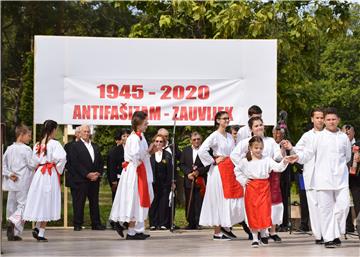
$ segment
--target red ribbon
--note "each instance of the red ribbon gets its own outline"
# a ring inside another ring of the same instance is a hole
[[[205,181],[203,177],[197,177],[195,181],[196,185],[200,188],[200,194],[202,198],[204,197],[206,189]]]
[[[140,206],[144,208],[150,208],[150,197],[147,179],[147,175],[145,166],[143,162],[137,167],[136,173],[137,171],[138,181],[138,190],[140,201]],[[126,172],[127,165],[128,167],[129,162],[123,162],[122,165],[123,168]]]
[[[236,180],[236,177],[234,171],[234,165],[229,157],[226,158],[226,159],[218,164],[218,168],[220,173],[222,184],[224,196],[224,198],[229,199],[234,199],[243,197],[243,188],[240,183]]]
[[[142,139],[142,133],[139,131],[135,132],[136,134],[140,139],[141,141]]]
[[[46,170],[51,177],[52,174],[52,168],[54,168],[58,176],[59,184],[59,185],[61,184],[60,175],[56,167],[56,164],[55,163],[51,163],[47,162],[44,164],[39,164],[37,168],[37,170],[40,166],[41,168],[41,170],[40,170],[43,175],[46,173]]]

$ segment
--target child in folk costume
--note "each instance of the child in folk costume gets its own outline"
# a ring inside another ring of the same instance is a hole
[[[236,179],[234,171],[234,166],[230,160],[229,156],[235,145],[231,134],[225,132],[225,130],[229,123],[229,116],[227,112],[222,111],[217,113],[215,117],[215,126],[218,129],[208,137],[201,146],[198,152],[198,155],[204,166],[211,165],[209,170],[205,194],[201,211],[199,224],[203,226],[215,226],[213,240],[229,240],[236,237],[229,228],[234,225],[244,220],[243,201],[243,189],[241,185]],[[209,152],[210,148],[214,152],[212,157]]]
[[[66,153],[62,146],[58,141],[54,140],[58,123],[52,120],[48,120],[44,122],[43,127],[41,141],[37,143],[34,147],[32,160],[37,166],[30,186],[23,218],[24,220],[36,222],[36,228],[34,228],[33,233],[34,238],[38,240],[38,242],[47,242],[45,235],[45,229],[47,222],[52,221],[59,220],[61,216],[61,191],[60,176],[62,173],[66,163]]]
[[[32,149],[27,145],[31,139],[31,132],[27,126],[18,126],[15,131],[16,137],[16,142],[9,146],[5,152],[3,158],[3,169],[2,173],[3,177],[3,190],[8,192],[8,196],[6,212],[7,212],[6,216],[9,223],[7,231],[7,236],[9,241],[19,241],[23,239],[20,236],[24,227],[23,216],[29,187],[31,182],[32,174],[32,169],[35,168],[31,161],[32,159]]]
[[[280,173],[271,173],[270,186],[272,202],[272,209],[271,213],[272,219],[272,224],[269,236],[276,242],[281,242],[281,238],[276,234],[275,228],[276,224],[281,224],[282,222],[283,212],[284,208],[282,202],[280,184]],[[249,119],[248,124],[251,131],[254,136],[258,136],[262,138],[264,144],[263,153],[262,153],[264,157],[269,157],[276,161],[281,161],[285,153],[281,151],[280,147],[273,138],[264,136],[264,125],[262,119],[259,117],[253,117]],[[240,141],[232,152],[230,157],[236,167],[240,165],[240,161],[244,158],[249,148],[249,142],[251,137]],[[267,244],[268,238],[266,237],[262,237],[262,243]]]
[[[132,127],[133,131],[127,139],[124,150],[124,158],[123,169],[111,211],[109,219],[114,222],[117,233],[124,238],[122,223],[127,222],[129,223],[126,240],[144,240],[150,236],[144,233],[145,229],[144,223],[147,218],[151,202],[154,197],[152,185],[153,179],[153,175],[150,161],[150,157],[153,152],[153,143],[149,148],[143,133],[146,129],[148,125],[147,113],[140,111],[133,113],[132,122]]]
[[[269,175],[272,172],[282,172],[287,166],[288,160],[292,157],[286,157],[279,163],[275,162],[272,158],[263,156],[264,143],[262,138],[258,136],[254,136],[249,141],[249,150],[246,155],[238,164],[235,169],[236,176],[237,178],[245,188],[245,206],[248,223],[253,235],[252,247],[258,247],[259,245],[257,233],[260,232],[261,238],[266,237],[266,230],[272,225],[271,210],[271,197]]]

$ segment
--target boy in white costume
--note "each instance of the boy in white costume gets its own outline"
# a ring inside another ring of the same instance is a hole
[[[315,238],[315,244],[322,244],[323,242],[320,224],[321,226],[319,209],[317,197],[317,192],[314,188],[313,182],[314,184],[313,178],[315,170],[315,157],[314,157],[304,164],[303,171],[304,184],[309,211],[310,220],[312,232]],[[323,130],[324,122],[324,114],[322,109],[316,107],[311,113],[311,120],[313,124],[313,128],[302,135],[302,136],[294,148],[288,147],[288,150],[297,151],[302,151],[314,142],[318,133]]]
[[[31,182],[32,174],[32,169],[35,168],[31,163],[32,155],[32,150],[28,145],[31,139],[31,130],[26,126],[18,126],[15,131],[16,137],[16,142],[9,146],[5,152],[3,158],[3,169],[2,173],[3,177],[3,190],[8,192],[6,215],[9,225],[7,231],[7,236],[9,241],[18,241],[22,240],[20,236],[24,227],[23,215],[28,191]]]
[[[319,132],[312,143],[301,150],[295,150],[299,157],[299,163],[304,164],[315,157],[315,171],[313,175],[312,182],[313,187],[317,192],[317,198],[319,209],[319,214],[321,231],[325,244],[325,248],[333,248],[341,245],[340,236],[345,233],[346,219],[349,209],[350,200],[349,193],[349,173],[347,165],[351,158],[351,144],[346,134],[342,132],[338,127],[340,119],[335,108],[329,108],[324,111],[325,123],[325,129]]]

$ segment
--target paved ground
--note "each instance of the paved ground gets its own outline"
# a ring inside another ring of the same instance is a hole
[[[325,249],[323,246],[315,245],[312,236],[300,234],[279,233],[283,240],[279,245],[272,242],[267,246],[254,249],[250,247],[250,241],[246,240],[245,233],[241,230],[235,230],[235,232],[240,238],[232,241],[220,242],[211,240],[212,234],[212,230],[190,231],[185,231],[181,230],[171,233],[168,231],[155,231],[150,233],[152,237],[145,241],[127,241],[119,238],[113,230],[99,231],[84,230],[79,232],[75,232],[71,230],[49,230],[46,231],[46,236],[50,241],[47,243],[37,243],[31,236],[31,230],[24,231],[22,242],[13,242],[3,241],[3,252],[4,256],[45,256],[49,257],[58,256],[157,256],[214,256],[218,257],[229,256],[306,256],[360,256],[360,240],[354,236],[350,236],[347,240],[343,240],[342,247],[335,249]],[[5,239],[5,233],[3,230],[3,239]]]

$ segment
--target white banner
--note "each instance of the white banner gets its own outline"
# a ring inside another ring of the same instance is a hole
[[[263,117],[266,124],[273,125],[276,121],[276,40],[187,40],[98,38],[35,36],[35,106],[34,115],[35,123],[41,123],[47,119],[53,119],[62,124],[129,125],[134,111],[141,110],[148,112],[150,125],[173,125],[175,116],[178,125],[213,125],[213,119],[217,111],[228,111],[232,124],[247,124],[247,108],[254,104],[259,105],[263,110]]]

